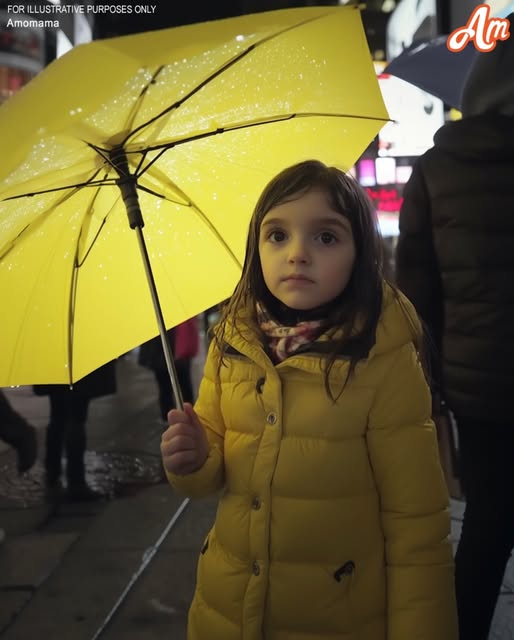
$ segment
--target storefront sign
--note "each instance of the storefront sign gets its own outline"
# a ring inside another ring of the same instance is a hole
[[[386,212],[388,213],[399,212],[403,201],[403,197],[397,187],[364,187],[370,197],[375,207],[378,212]]]

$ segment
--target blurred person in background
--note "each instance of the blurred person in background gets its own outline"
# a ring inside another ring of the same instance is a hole
[[[22,416],[18,412],[14,410],[4,393],[0,389],[0,439],[15,449],[17,456],[17,469],[20,474],[29,470],[35,463],[37,456],[37,440],[36,429]]]
[[[194,402],[194,397],[191,370],[192,360],[197,355],[199,348],[199,334],[197,318],[193,317],[167,331],[178,379],[184,402]],[[165,360],[160,335],[140,346],[138,361],[140,365],[151,370],[155,377],[157,383],[160,415],[162,421],[167,425],[167,415],[170,410],[175,407],[175,402],[170,379]]]
[[[34,386],[35,395],[48,395],[50,404],[50,417],[46,435],[45,467],[47,496],[52,501],[58,501],[64,498],[73,502],[88,502],[102,499],[103,495],[90,487],[86,481],[85,455],[87,447],[87,437],[86,426],[90,403],[93,399],[116,393],[116,380],[115,361],[111,361],[86,376],[71,386],[63,384]],[[67,463],[65,464],[66,488],[62,485],[63,467],[63,452]]]
[[[37,440],[36,429],[22,416],[14,410],[4,393],[0,389],[0,439],[15,449],[17,456],[17,469],[19,474],[27,472],[35,464],[37,457]],[[5,533],[4,529],[0,528],[0,545],[5,539]]]
[[[435,134],[433,147],[419,158],[404,192],[404,200],[400,215],[400,235],[396,251],[397,285],[410,299],[430,330],[436,351],[433,363],[433,394],[441,393],[456,418],[459,440],[461,480],[466,498],[462,532],[456,555],[456,586],[461,640],[486,640],[506,567],[514,542],[514,420],[512,410],[514,382],[514,40],[498,41],[493,51],[477,54],[462,93],[462,120],[447,123]]]

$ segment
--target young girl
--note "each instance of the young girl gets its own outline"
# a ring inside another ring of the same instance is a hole
[[[196,592],[189,616],[188,640],[453,640],[457,638],[448,502],[431,415],[431,398],[417,349],[419,327],[410,303],[381,278],[380,237],[368,197],[353,179],[316,161],[306,161],[284,170],[270,182],[259,199],[251,221],[242,277],[223,313],[210,348],[197,404],[169,412],[169,424],[161,445],[164,466],[173,487],[189,496],[203,496],[222,490],[216,521],[200,553]]]

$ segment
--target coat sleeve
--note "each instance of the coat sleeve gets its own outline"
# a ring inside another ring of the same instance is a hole
[[[430,393],[413,344],[401,347],[377,392],[371,411],[367,438],[371,462],[380,498],[382,525],[385,539],[388,621],[387,640],[404,640],[409,637],[418,640],[456,640],[458,635],[454,589],[454,568],[450,535],[449,499],[439,459],[435,429],[430,417],[431,409]]]
[[[195,472],[187,475],[177,475],[166,472],[167,477],[172,486],[180,493],[193,497],[203,497],[216,493],[224,486],[224,439],[225,427],[220,406],[220,385],[216,382],[217,353],[214,341],[212,341],[206,360],[203,377],[201,381],[197,400],[194,407],[197,414],[206,431],[210,446],[208,457],[203,466]]]
[[[395,264],[395,277],[397,286],[412,302],[423,321],[437,352],[441,350],[443,319],[442,283],[433,240],[431,205],[421,163],[418,161],[414,166],[412,174],[404,190],[404,197],[399,217],[399,235],[396,249]],[[440,381],[439,362],[434,353],[432,359],[432,372],[436,380]]]

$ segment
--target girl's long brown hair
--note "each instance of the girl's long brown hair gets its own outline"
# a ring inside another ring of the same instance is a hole
[[[316,160],[307,160],[285,169],[269,182],[260,196],[250,221],[242,274],[232,296],[222,307],[220,320],[214,331],[214,338],[219,351],[218,370],[219,374],[226,348],[225,335],[228,320],[238,332],[237,316],[242,308],[250,309],[252,328],[263,338],[257,323],[255,307],[258,301],[266,307],[271,295],[264,281],[259,254],[259,237],[261,224],[266,214],[273,208],[285,202],[293,200],[312,190],[320,190],[326,192],[331,208],[347,218],[351,224],[356,251],[356,257],[351,277],[345,289],[338,297],[334,310],[326,321],[327,329],[335,332],[341,328],[340,336],[333,339],[331,352],[324,358],[324,382],[327,393],[331,399],[335,399],[330,387],[330,372],[337,357],[344,354],[350,361],[348,374],[339,394],[344,390],[359,361],[366,358],[375,343],[375,337],[383,301],[383,247],[373,206],[367,194],[353,178],[336,167],[329,167]],[[420,351],[420,337],[410,316],[405,312],[413,332],[413,341]]]

